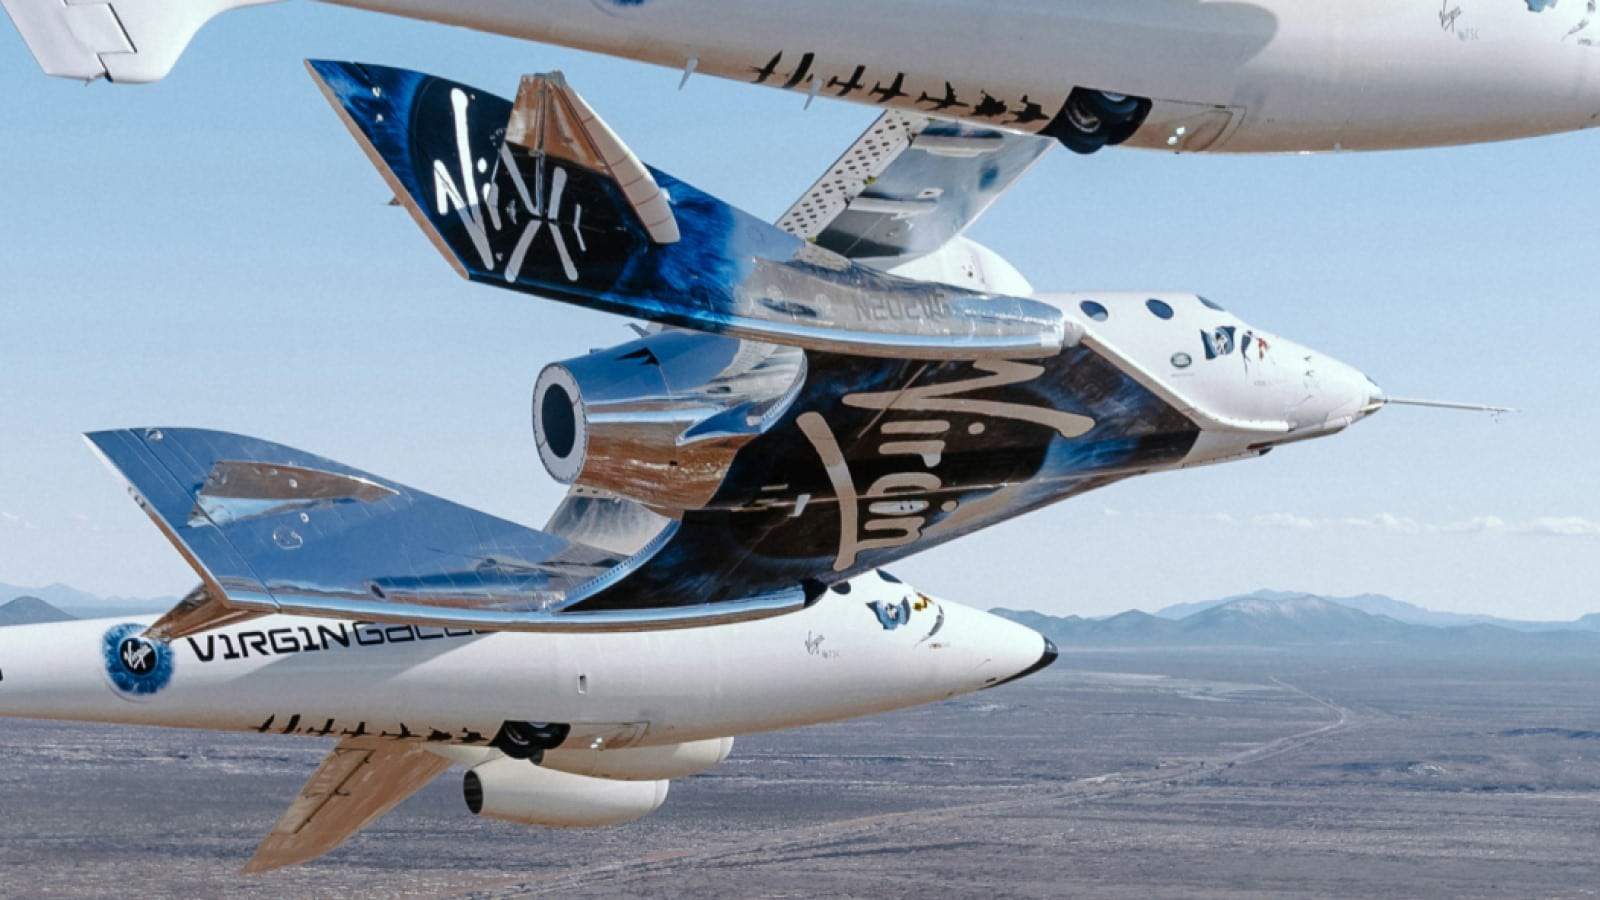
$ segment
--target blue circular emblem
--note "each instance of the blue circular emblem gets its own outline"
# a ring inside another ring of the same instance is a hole
[[[648,0],[593,0],[593,4],[601,11],[610,15],[617,16],[624,15],[645,5]]]
[[[170,647],[163,643],[149,640],[140,635],[148,626],[131,623],[111,627],[102,638],[102,649],[107,676],[116,690],[135,699],[153,696],[167,686],[173,675],[174,657]]]

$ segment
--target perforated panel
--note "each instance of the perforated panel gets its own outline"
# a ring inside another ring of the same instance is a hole
[[[802,239],[813,240],[910,145],[911,138],[929,124],[927,119],[890,111],[884,113],[777,222],[779,228]]]

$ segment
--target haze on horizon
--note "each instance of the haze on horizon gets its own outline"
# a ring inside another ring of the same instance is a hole
[[[527,423],[529,390],[541,365],[625,338],[624,320],[462,283],[400,212],[299,66],[301,57],[355,58],[411,66],[508,92],[523,72],[560,68],[643,158],[761,216],[776,217],[873,118],[863,110],[700,78],[679,93],[676,72],[313,4],[230,14],[210,26],[168,81],[148,87],[76,86],[43,78],[10,25],[0,25],[0,109],[13,124],[0,144],[10,214],[0,220],[0,530],[0,581],[31,586],[61,581],[102,595],[182,594],[194,576],[76,436],[89,429],[154,424],[226,428],[298,446],[513,520],[540,525],[562,493],[538,465]],[[1586,241],[1600,198],[1576,187],[1600,149],[1600,132],[1500,145],[1387,154],[1265,158],[1175,157],[1130,151],[1050,155],[972,233],[1010,259],[1041,289],[1197,289],[1263,326],[1359,366],[1395,395],[1504,403],[1523,412],[1502,418],[1392,408],[1338,438],[1283,448],[1260,461],[1133,480],[914,557],[896,569],[926,591],[970,604],[1096,615],[1276,587],[1332,595],[1379,592],[1438,610],[1564,620],[1600,609],[1600,485],[1593,453],[1600,439],[1592,362],[1600,326]]]

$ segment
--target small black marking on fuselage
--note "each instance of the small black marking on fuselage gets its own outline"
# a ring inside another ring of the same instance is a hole
[[[980,102],[973,110],[974,116],[986,118],[996,118],[1005,114],[1009,109],[1007,104],[984,91]]]
[[[830,78],[827,87],[839,89],[834,96],[843,97],[864,88],[864,84],[861,80],[866,69],[866,65],[857,65],[848,81],[841,81],[836,77]]]
[[[784,52],[778,51],[768,62],[764,67],[751,67],[750,71],[757,75],[753,83],[758,84],[762,84],[769,80],[775,73],[777,67],[781,61]]]
[[[1024,107],[1019,111],[1013,114],[1013,118],[1009,120],[1008,124],[1026,124],[1046,120],[1050,117],[1045,115],[1040,105],[1031,101],[1025,93],[1020,100]]]
[[[907,92],[903,91],[905,72],[899,72],[889,85],[885,86],[880,83],[875,83],[874,88],[868,93],[879,98],[876,102],[880,104],[885,104],[895,99],[910,96]]]
[[[815,53],[807,52],[802,56],[800,64],[782,87],[789,89],[796,87],[807,79],[810,74],[810,69],[815,57]]]
[[[946,80],[945,85],[945,93],[942,98],[934,97],[923,91],[917,102],[922,103],[930,103],[929,111],[940,111],[953,108],[970,108],[970,104],[959,101],[958,96],[951,83]]]

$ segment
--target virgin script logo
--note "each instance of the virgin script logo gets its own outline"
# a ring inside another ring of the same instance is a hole
[[[567,281],[576,282],[580,276],[563,229],[569,229],[580,253],[588,251],[581,230],[582,204],[571,203],[572,216],[569,224],[561,221],[568,174],[564,167],[557,166],[550,177],[551,185],[548,198],[544,191],[545,158],[538,156],[532,192],[506,143],[501,143],[499,162],[510,177],[522,209],[530,211],[520,235],[502,269],[490,245],[490,235],[518,225],[516,202],[507,204],[502,218],[498,185],[486,177],[481,184],[477,178],[488,174],[488,160],[480,157],[474,161],[467,121],[470,98],[459,87],[451,91],[458,171],[453,173],[444,160],[434,159],[433,168],[436,210],[439,217],[455,212],[487,271],[501,271],[508,284],[517,282],[535,239],[543,228],[548,225],[554,248]]]
[[[1031,381],[1046,371],[1040,366],[1010,361],[982,361],[971,364],[984,375],[958,381],[909,387],[903,390],[845,395],[842,403],[853,408],[922,415],[879,417],[865,440],[878,439],[877,454],[903,464],[899,469],[881,476],[860,492],[832,428],[821,414],[810,410],[795,420],[822,462],[837,497],[840,521],[839,546],[832,569],[842,572],[854,566],[863,552],[909,545],[921,537],[937,495],[946,487],[939,472],[952,423],[938,414],[958,414],[976,419],[966,427],[969,435],[981,435],[986,429],[983,419],[1024,421],[1048,427],[1068,439],[1080,437],[1095,426],[1093,418],[1042,406],[973,398],[972,393]],[[954,498],[939,503],[940,512],[953,513],[960,504]]]

